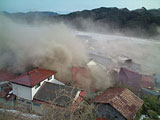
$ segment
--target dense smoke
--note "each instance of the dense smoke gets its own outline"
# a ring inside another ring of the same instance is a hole
[[[56,78],[59,80],[67,82],[72,80],[72,73],[71,69],[74,65],[74,67],[84,65],[86,64],[88,60],[87,56],[87,52],[84,45],[82,43],[75,35],[72,30],[62,23],[54,24],[48,23],[34,24],[16,23],[9,19],[1,15],[0,18],[0,69],[6,69],[11,72],[18,73],[23,73],[35,67],[40,67],[57,71]],[[92,72],[94,70],[90,70],[93,77],[89,79],[87,79],[82,75],[80,78],[83,85],[85,84],[84,88],[89,88],[93,81],[96,88],[102,88],[104,89],[112,86],[110,81],[105,82],[110,84],[103,84],[106,78],[106,74],[101,71]],[[103,85],[103,87],[100,86]]]
[[[59,74],[63,75],[63,72],[66,76],[65,72],[69,68],[73,66],[71,65],[83,64],[87,58],[86,55],[85,48],[81,42],[72,34],[70,29],[68,28],[63,24],[46,24],[36,25],[18,24],[13,22],[9,19],[3,16],[0,16],[0,57],[0,69],[8,69],[9,71],[22,73],[26,71],[30,66],[35,67],[41,67],[49,69],[56,70]]]

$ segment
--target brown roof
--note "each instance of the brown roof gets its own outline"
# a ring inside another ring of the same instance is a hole
[[[15,75],[12,74],[8,72],[4,71],[0,71],[0,83],[2,81],[9,80],[15,78]]]
[[[11,80],[12,83],[14,83],[30,87],[32,87],[38,84],[47,78],[56,73],[57,72],[49,70],[38,68],[37,68],[33,70],[17,77],[16,78]]]
[[[92,81],[92,77],[88,68],[84,67],[72,67],[73,80],[78,86],[78,87],[89,90],[94,90]]]
[[[119,74],[118,78],[118,82],[120,82],[124,85],[126,85],[132,88],[136,91],[138,91],[142,88],[153,88],[154,78],[150,76],[146,75],[143,75],[132,71],[125,68],[121,68]]]
[[[144,75],[143,74],[141,81],[141,86],[142,88],[146,88],[150,89],[154,87],[153,82],[155,80],[152,76]]]
[[[136,95],[126,88],[112,88],[105,90],[105,91],[95,98],[94,97],[93,102],[98,103],[109,103],[111,105],[123,115],[126,119],[131,120],[135,117],[136,114],[143,104],[143,102],[140,98],[139,99]]]

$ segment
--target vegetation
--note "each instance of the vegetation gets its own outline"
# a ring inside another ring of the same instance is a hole
[[[157,96],[147,96],[143,97],[143,99],[144,103],[142,107],[137,114],[135,120],[139,120],[140,116],[143,114],[148,116],[149,118],[144,119],[147,120],[160,120],[158,117],[159,114],[160,116],[160,105],[157,103],[159,103],[158,98]]]
[[[126,8],[122,9],[115,8],[108,8],[102,7],[96,9],[90,10],[86,10],[75,12],[69,14],[63,15],[59,15],[55,13],[43,12],[38,12],[18,13],[14,13],[10,14],[5,12],[4,14],[10,17],[14,20],[17,21],[17,17],[18,18],[25,22],[30,23],[34,23],[34,20],[37,19],[40,21],[46,20],[51,22],[64,21],[69,23],[73,25],[75,28],[83,30],[88,30],[89,27],[91,31],[102,32],[112,32],[110,33],[116,32],[120,32],[127,35],[132,36],[147,37],[152,37],[159,34],[156,27],[160,26],[160,9],[148,10],[144,8],[130,11]]]
[[[0,112],[0,120],[31,120],[28,118],[23,117],[20,115],[16,114],[16,115],[12,113],[6,112]]]
[[[93,106],[88,104],[87,102],[82,102],[74,112],[72,111],[70,107],[65,108],[55,107],[57,106],[53,106],[47,107],[49,106],[43,106],[44,110],[43,111],[44,114],[42,120],[95,120],[96,118],[93,113],[92,110],[93,110]]]

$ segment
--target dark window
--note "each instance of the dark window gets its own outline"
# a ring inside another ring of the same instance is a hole
[[[52,77],[51,75],[48,79],[48,81],[52,79]]]
[[[39,87],[40,85],[40,83],[36,85],[35,88],[35,89]]]
[[[41,106],[37,103],[33,103],[34,106]]]
[[[26,102],[27,104],[31,104],[31,102]]]

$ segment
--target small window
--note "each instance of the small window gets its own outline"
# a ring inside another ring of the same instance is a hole
[[[37,103],[33,103],[34,106],[39,106],[41,105]]]
[[[48,81],[52,79],[52,77],[51,75],[48,79]]]
[[[39,87],[40,85],[40,83],[36,85],[35,88],[35,89]]]
[[[26,102],[27,104],[31,104],[31,102]]]

